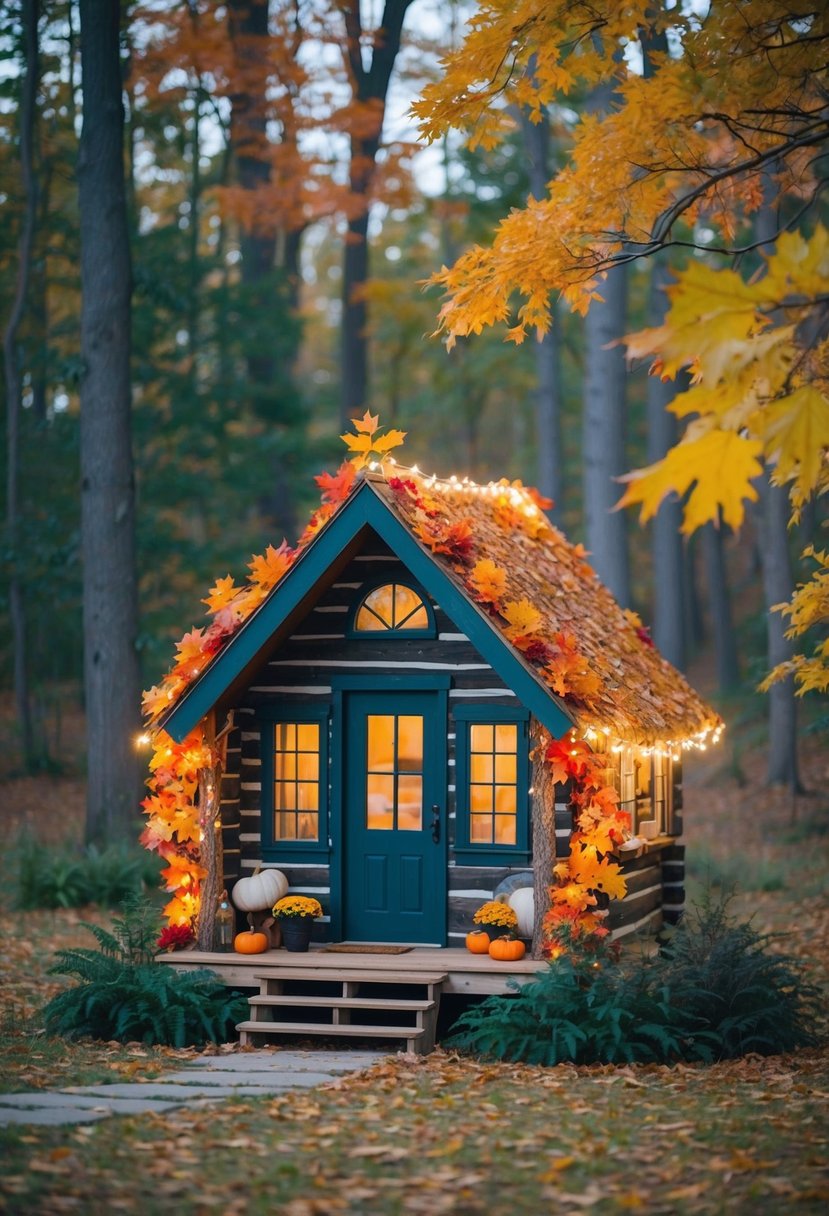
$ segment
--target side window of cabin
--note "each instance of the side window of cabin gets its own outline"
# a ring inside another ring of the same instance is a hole
[[[262,793],[261,800],[263,856],[268,860],[289,855],[300,861],[302,853],[317,853],[328,848],[328,710],[298,707],[274,714],[264,714],[261,728],[262,750]]]
[[[658,752],[646,755],[629,746],[624,746],[619,753],[619,765],[618,786],[620,797],[620,809],[630,815],[632,833],[647,838],[671,834],[673,826],[672,805],[672,778],[670,757]]]
[[[507,707],[461,706],[455,709],[456,743],[456,859],[467,864],[516,864],[529,860],[529,759],[528,714]]]

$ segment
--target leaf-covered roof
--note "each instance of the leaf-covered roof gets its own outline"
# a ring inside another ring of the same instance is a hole
[[[571,544],[544,514],[545,500],[519,482],[502,481],[483,486],[454,478],[443,480],[397,465],[387,450],[403,441],[404,433],[393,431],[377,439],[378,420],[368,414],[354,424],[357,434],[342,436],[355,455],[334,474],[317,477],[323,498],[294,550],[284,544],[251,561],[248,582],[237,588],[230,577],[219,579],[206,600],[211,623],[206,629],[192,629],[178,644],[175,664],[159,684],[144,694],[144,709],[151,731],[175,721],[175,733],[188,729],[249,670],[283,623],[282,616],[298,607],[290,601],[296,590],[306,597],[340,549],[342,525],[352,518],[361,490],[392,514],[398,544],[409,549],[409,561],[421,566],[421,551],[433,562],[422,570],[435,572],[438,595],[451,594],[459,616],[465,616],[480,648],[490,653],[489,639],[500,641],[490,658],[506,679],[544,721],[549,707],[554,717],[562,711],[585,734],[593,729],[620,741],[646,747],[701,740],[723,728],[721,719],[656,650],[636,614],[622,610],[594,573],[581,546]],[[393,522],[382,510],[374,523]],[[329,553],[329,528],[336,552]]]
[[[538,494],[516,483],[501,482],[483,486],[426,477],[416,471],[397,468],[393,475],[373,475],[374,489],[470,596],[486,606],[495,625],[565,705],[581,730],[607,731],[616,739],[647,746],[689,739],[722,729],[723,722],[654,646],[636,614],[624,611],[594,573],[583,547],[571,543],[545,516]],[[495,603],[476,594],[475,572],[484,560],[506,578]],[[559,658],[575,654],[583,662],[570,664],[570,669],[589,673],[587,679],[572,681],[581,693],[567,692],[568,668]],[[532,628],[522,636],[519,607]],[[511,616],[520,622],[512,629]]]

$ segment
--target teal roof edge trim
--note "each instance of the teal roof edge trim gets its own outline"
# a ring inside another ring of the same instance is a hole
[[[197,682],[191,686],[165,720],[158,724],[180,742],[218,702],[230,685],[254,659],[280,625],[322,578],[334,560],[365,526],[371,527],[391,548],[467,637],[520,701],[556,737],[569,729],[573,723],[555,697],[511,650],[497,629],[438,565],[366,479],[348,499],[297,560],[261,607],[247,620]]]

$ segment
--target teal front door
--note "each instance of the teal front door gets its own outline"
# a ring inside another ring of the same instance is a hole
[[[397,691],[379,694],[358,692],[347,694],[344,717],[344,763],[343,838],[344,846],[343,935],[346,940],[388,943],[446,944],[446,824],[445,701],[435,692]]]

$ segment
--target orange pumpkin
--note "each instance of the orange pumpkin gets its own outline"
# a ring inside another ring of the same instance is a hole
[[[516,961],[522,959],[525,954],[525,946],[523,942],[513,937],[507,936],[501,936],[490,943],[488,952],[491,957],[499,961]]]
[[[270,944],[268,935],[263,932],[256,932],[249,929],[236,935],[234,942],[234,951],[244,954],[257,954],[268,950]]]
[[[474,930],[466,935],[465,943],[468,950],[474,954],[486,954],[489,952],[490,940],[488,933],[483,930]]]

